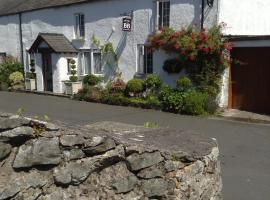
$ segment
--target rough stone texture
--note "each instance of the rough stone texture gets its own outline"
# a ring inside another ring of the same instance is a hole
[[[11,150],[11,145],[3,143],[0,142],[0,160],[4,159],[5,158],[10,154]]]
[[[16,168],[25,168],[34,166],[45,165],[58,165],[61,161],[61,152],[59,146],[59,139],[57,138],[41,138],[33,140],[28,144],[22,145],[19,149],[19,150],[14,161],[13,167]]]
[[[168,190],[168,182],[166,180],[162,179],[153,179],[151,180],[146,180],[142,182],[142,188],[145,193],[146,196],[148,197],[165,196],[167,194]]]
[[[34,136],[33,129],[30,127],[16,127],[18,128],[14,128],[14,129],[1,132],[0,133],[0,141],[9,141],[15,138],[33,138]]]
[[[164,160],[165,159],[161,156],[160,152],[154,152],[152,153],[145,153],[141,154],[141,155],[136,153],[131,155],[128,158],[127,156],[127,161],[131,169],[131,170],[135,171],[152,166]]]
[[[176,130],[164,129],[148,129],[141,127],[105,122],[74,130],[64,127],[56,131],[47,130],[35,138],[29,137],[21,143],[13,143],[17,138],[14,133],[21,128],[31,128],[25,125],[8,130],[0,130],[1,135],[10,135],[9,139],[0,144],[0,200],[8,199],[21,200],[92,200],[106,199],[125,200],[130,199],[145,200],[149,199],[218,200],[222,199],[221,194],[222,185],[220,173],[220,167],[218,158],[219,152],[216,143],[209,139],[194,133]],[[0,119],[0,120],[13,118],[11,116]]]
[[[28,119],[22,118],[0,118],[0,131],[11,129],[12,129],[22,126],[28,125],[30,121]]]

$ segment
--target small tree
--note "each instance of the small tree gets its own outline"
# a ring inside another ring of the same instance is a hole
[[[73,82],[77,82],[78,80],[77,71],[76,70],[77,66],[76,68],[76,63],[74,59],[73,59],[71,60],[70,61],[71,72],[70,81]]]
[[[30,80],[31,79],[35,79],[35,61],[32,59],[31,58],[30,65],[30,71],[31,73],[29,75]]]

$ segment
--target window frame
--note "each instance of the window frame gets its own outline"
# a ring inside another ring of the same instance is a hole
[[[103,75],[104,73],[103,65],[102,60],[102,55],[100,49],[92,49],[92,63],[91,61],[92,68],[91,66],[92,70],[92,74],[97,75]],[[96,70],[95,66],[96,62],[95,61],[94,54],[99,54],[100,58],[99,58],[100,60],[99,61],[101,70],[100,72],[96,73],[95,68]]]
[[[145,75],[149,74],[153,74],[153,53],[143,44],[138,44],[137,47],[137,66],[136,73],[139,74]],[[142,58],[143,56],[143,64],[140,59],[141,58]],[[144,66],[139,66],[142,64]],[[140,53],[141,51],[142,53],[142,54]],[[150,55],[150,59],[149,57]]]
[[[74,16],[74,35],[75,39],[84,39],[85,37],[85,14],[83,13],[75,13]]]
[[[100,49],[81,49],[79,53],[79,58],[80,75],[83,76],[89,75],[91,74],[95,75],[100,76],[104,75],[104,72],[101,52]],[[94,56],[95,52],[96,53],[100,54],[100,61],[101,69],[101,73],[95,73],[95,68],[94,63],[95,65]],[[90,62],[88,67],[91,67],[88,69],[88,73],[86,73],[86,69],[85,54],[87,54],[88,53],[90,57]],[[81,56],[83,57],[80,57]]]
[[[170,0],[157,0],[157,30],[158,30],[164,27],[170,27],[170,21],[171,7]],[[167,12],[165,12],[166,10],[167,9]],[[166,6],[167,3],[167,7]]]

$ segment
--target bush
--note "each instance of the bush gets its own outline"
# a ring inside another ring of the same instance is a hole
[[[102,78],[94,75],[88,75],[83,78],[83,83],[86,84],[90,85],[91,86],[95,86],[102,82]]]
[[[170,74],[173,73],[180,73],[182,71],[183,67],[182,65],[183,65],[179,59],[169,59],[165,61],[163,66],[163,70]]]
[[[88,98],[88,88],[84,88],[80,90],[79,90],[77,94],[74,95],[74,98],[81,101],[89,99]]]
[[[187,77],[181,77],[183,78],[179,78],[176,83],[177,84],[177,88],[181,91],[186,91],[192,87],[192,81]]]
[[[126,91],[129,95],[131,93],[135,94],[138,94],[142,92],[143,92],[144,88],[144,81],[140,79],[133,79],[129,81],[128,82],[126,86]]]
[[[23,73],[23,68],[22,64],[12,57],[7,57],[1,65],[0,63],[0,83],[5,83],[9,85],[7,86],[12,86],[10,85],[11,83],[9,77],[13,72],[19,72]]]
[[[176,90],[175,90],[168,86],[163,86],[161,89],[159,97],[160,100],[162,105],[162,109],[166,111],[168,111],[176,113],[181,113],[183,106],[183,98],[182,93]]]
[[[122,79],[118,78],[114,80],[109,84],[111,84],[110,86],[110,90],[113,92],[124,92],[126,88],[126,84]]]
[[[159,89],[162,84],[162,82],[159,76],[155,74],[151,74],[149,75],[148,75],[145,81],[146,87],[148,88],[152,88]]]
[[[201,115],[206,114],[206,108],[208,97],[209,96],[205,93],[200,92],[195,90],[192,90],[185,93],[184,94],[184,100],[183,113],[193,115]]]
[[[20,72],[12,72],[14,73],[10,74],[9,79],[11,87],[11,89],[18,90],[24,89],[24,78],[22,73]]]
[[[124,106],[129,105],[129,99],[121,93],[108,93],[107,91],[103,91],[101,94],[100,98],[100,102],[112,105],[120,105]]]
[[[160,109],[161,109],[161,105],[162,105],[158,97],[154,96],[151,96],[147,97],[145,104],[147,108]]]

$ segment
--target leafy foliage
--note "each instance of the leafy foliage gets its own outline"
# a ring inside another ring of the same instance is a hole
[[[7,56],[4,61],[0,66],[0,83],[5,83],[9,85],[7,86],[11,86],[11,82],[9,78],[10,75],[14,72],[19,72],[23,73],[23,67],[21,63],[19,62],[14,58],[10,56]]]
[[[102,77],[97,76],[90,74],[92,75],[86,75],[83,79],[83,83],[86,84],[90,85],[91,86],[95,86],[102,82]]]
[[[24,88],[24,78],[22,73],[20,72],[12,72],[14,73],[10,74],[9,79],[10,85],[10,89],[19,90],[25,89]]]
[[[210,95],[214,97],[218,95],[220,88],[220,81],[224,70],[230,63],[226,52],[232,51],[232,44],[223,38],[221,32],[222,28],[224,28],[224,24],[211,28],[207,31],[203,30],[199,31],[191,27],[184,29],[180,31],[176,31],[170,28],[165,28],[160,32],[150,36],[149,39],[150,47],[154,50],[160,49],[164,50],[168,53],[176,53],[180,62],[185,68],[194,83],[199,87],[201,91],[206,92]],[[176,67],[168,67],[173,65],[165,63],[164,67],[167,72],[168,69],[172,70],[169,72],[175,71]]]
[[[182,112],[186,114],[197,115],[202,115],[206,113],[206,106],[208,98],[208,95],[205,93],[200,92],[195,90],[193,90],[186,92],[184,95],[184,101],[183,110]]]
[[[143,92],[144,88],[144,81],[140,79],[133,79],[129,81],[128,82],[126,88],[126,92],[129,93],[139,94],[139,93]]]
[[[147,75],[145,82],[147,88],[159,89],[162,84],[162,82],[159,76],[155,74],[149,74],[151,75]]]
[[[183,67],[183,63],[178,59],[169,59],[165,61],[163,66],[163,70],[170,74],[176,73],[180,73],[182,71]]]
[[[70,81],[73,82],[77,82],[78,80],[78,78],[76,68],[77,68],[76,65],[76,61],[73,59],[72,59],[69,61],[71,65],[70,64],[71,69],[70,73],[71,71]]]
[[[183,77],[179,78],[176,82],[177,88],[181,91],[186,91],[192,87],[192,81],[187,77]]]

